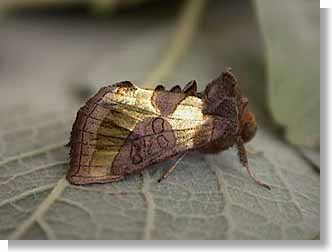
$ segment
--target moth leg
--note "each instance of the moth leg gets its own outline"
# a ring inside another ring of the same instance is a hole
[[[181,87],[178,85],[175,86],[170,89],[170,92],[181,93],[182,91],[181,92]]]
[[[181,154],[177,160],[176,161],[174,165],[173,165],[165,171],[162,175],[158,180],[158,184],[159,183],[163,180],[167,178],[172,172],[172,170],[173,172],[180,161],[181,161],[184,156],[185,156],[186,152],[182,154]]]
[[[184,93],[190,96],[196,96],[197,94],[197,84],[195,80],[193,80],[188,83],[186,85],[183,90],[183,94]]]
[[[271,190],[271,187],[265,183],[261,181],[257,178],[256,177],[250,168],[249,165],[245,148],[242,140],[240,138],[237,142],[238,153],[241,164],[245,167],[250,177],[252,177],[256,183],[268,189],[269,190]]]

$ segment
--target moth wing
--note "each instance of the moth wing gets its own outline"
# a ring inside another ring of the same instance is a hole
[[[203,116],[200,99],[196,97],[191,97],[187,96],[177,104],[174,111],[166,116],[148,117],[138,123],[122,147],[114,161],[111,172],[113,174],[127,174],[144,169],[155,163],[159,163],[171,157],[181,153],[201,147],[209,141],[212,135],[211,116]]]
[[[212,129],[212,124],[208,123],[210,117],[202,114],[202,104],[200,98],[189,96],[179,102],[172,113],[166,116],[161,116],[159,111],[151,100],[154,96],[153,91],[138,88],[127,83],[103,88],[80,109],[73,127],[71,141],[71,156],[70,169],[67,176],[68,180],[75,184],[100,183],[111,182],[120,180],[126,175],[135,171],[142,170],[152,164],[160,162],[179,153],[201,146],[210,140]]]
[[[122,180],[123,174],[118,174],[115,175],[110,172],[114,160],[116,156],[137,124],[145,118],[156,116],[156,112],[152,106],[147,106],[144,110],[134,104],[137,99],[137,88],[129,82],[122,82],[111,86],[105,87],[99,90],[97,94],[87,101],[87,102],[78,112],[72,131],[70,144],[71,148],[70,155],[70,168],[67,175],[68,180],[75,184],[100,183]],[[140,105],[144,108],[144,103]]]

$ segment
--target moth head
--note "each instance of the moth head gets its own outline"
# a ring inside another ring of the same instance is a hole
[[[240,112],[241,110],[240,119],[240,135],[243,141],[246,142],[250,141],[255,135],[257,130],[257,125],[255,117],[255,115],[249,110],[248,105],[248,99],[244,97],[242,98],[241,99],[241,105]]]

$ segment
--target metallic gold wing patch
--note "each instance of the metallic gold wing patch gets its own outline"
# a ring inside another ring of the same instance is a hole
[[[71,138],[71,153],[70,170],[67,176],[68,180],[75,184],[100,183],[111,182],[121,180],[126,175],[136,171],[140,171],[153,164],[157,163],[198,146],[202,146],[210,140],[211,134],[210,116],[202,115],[202,99],[182,93],[178,93],[162,90],[149,90],[139,88],[129,82],[122,82],[103,88],[78,111],[76,120],[73,126]]]

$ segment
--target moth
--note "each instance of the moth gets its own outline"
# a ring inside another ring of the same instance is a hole
[[[257,130],[257,126],[254,114],[248,109],[248,99],[242,95],[231,69],[226,69],[220,76],[209,83],[203,92],[198,92],[196,80],[190,81],[182,90],[179,84],[167,91],[164,86],[159,85],[154,89],[142,89],[128,81],[124,81],[102,88],[80,108],[72,128],[70,144],[70,168],[66,178],[73,184],[81,184],[116,182],[123,179],[129,174],[142,171],[152,165],[174,157],[181,158],[190,151],[197,151],[205,153],[217,153],[233,146],[237,147],[239,160],[256,183],[269,189],[270,187],[255,177],[249,166],[244,144],[253,138]],[[164,172],[159,182],[164,179],[175,169],[176,164]]]

